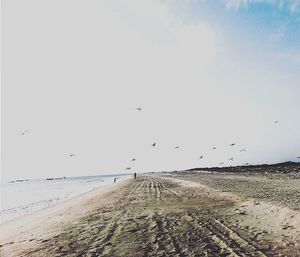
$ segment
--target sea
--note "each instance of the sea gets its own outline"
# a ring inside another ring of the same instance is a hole
[[[114,178],[118,178],[117,182],[131,175],[129,174],[114,174],[112,175],[102,175],[92,176],[70,177],[54,178],[42,179],[20,180],[5,182],[1,182],[0,187],[0,196],[1,200],[0,205],[0,224],[14,219],[48,207],[77,196],[109,184],[113,183]]]

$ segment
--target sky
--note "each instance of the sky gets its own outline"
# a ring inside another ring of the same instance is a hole
[[[104,174],[125,172],[126,166],[137,172],[187,169],[197,167],[270,163],[299,160],[300,152],[300,0],[113,0],[109,1],[99,0],[4,0],[2,6],[2,35],[1,152],[1,174],[3,179],[56,177]]]

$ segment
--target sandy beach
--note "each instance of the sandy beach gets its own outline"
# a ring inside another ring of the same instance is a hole
[[[177,174],[164,174],[149,176],[140,176],[135,181],[131,178],[101,189],[96,190],[52,207],[1,225],[1,256],[130,256],[287,256],[300,256],[300,213],[299,196],[300,182],[298,177],[284,174],[229,174],[210,172],[185,172]]]

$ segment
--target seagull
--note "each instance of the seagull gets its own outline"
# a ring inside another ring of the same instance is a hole
[[[224,163],[224,162],[220,162],[219,165],[225,164]]]
[[[241,149],[240,152],[246,152],[246,151],[245,147],[244,149]]]
[[[141,107],[137,107],[136,110],[141,111],[143,109]]]
[[[217,147],[213,147],[212,150],[215,150],[216,148]]]
[[[136,161],[136,159],[134,158],[130,161]]]
[[[300,159],[300,156],[298,156],[297,159]]]
[[[175,146],[177,147],[174,147],[174,149],[179,149],[179,146]]]
[[[199,158],[199,159],[203,159],[204,158],[202,154]]]
[[[279,120],[277,120],[273,122],[275,123],[273,124],[278,124],[279,122]]]
[[[24,135],[29,132],[28,130],[24,130],[21,134],[22,135]]]
[[[235,144],[236,143],[232,143],[231,145],[230,143],[230,146],[234,146]]]
[[[228,158],[229,161],[234,161],[234,160],[233,156],[232,158]]]
[[[156,146],[156,142],[155,141],[152,145],[154,148]]]
[[[127,167],[126,170],[131,170],[131,167]]]
[[[249,165],[249,163],[245,163],[244,165]]]
[[[75,157],[77,155],[73,154],[69,154],[68,157]]]

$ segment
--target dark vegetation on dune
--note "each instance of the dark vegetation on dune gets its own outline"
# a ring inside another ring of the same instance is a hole
[[[236,172],[257,173],[277,173],[281,174],[292,173],[300,173],[300,162],[284,162],[282,163],[271,164],[251,165],[238,166],[224,167],[214,167],[194,168],[186,170],[184,171],[187,172],[200,171],[221,172]]]

